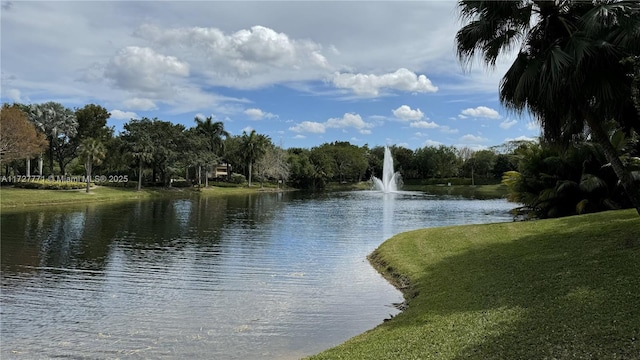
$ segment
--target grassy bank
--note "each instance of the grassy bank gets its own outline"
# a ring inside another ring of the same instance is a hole
[[[442,195],[461,196],[466,198],[479,199],[491,199],[506,198],[507,194],[507,186],[500,184],[478,185],[453,185],[449,186],[443,185],[413,185],[405,184],[402,190],[413,191],[420,191],[434,195]]]
[[[52,190],[24,189],[5,187],[0,187],[0,211],[9,211],[16,209],[26,209],[41,206],[50,206],[66,204],[104,202],[116,202],[165,197],[212,196],[222,195],[245,194],[259,191],[259,187],[216,187],[202,188],[199,192],[193,189],[181,188],[173,189],[151,188],[144,188],[140,191],[130,188],[103,187],[97,186],[92,188],[90,193],[86,193],[84,189],[74,190]]]
[[[640,220],[634,210],[626,210],[540,221],[426,229],[400,234],[385,242],[370,257],[371,262],[388,278],[403,290],[408,300],[407,310],[376,328],[312,358],[317,359],[640,359]]]

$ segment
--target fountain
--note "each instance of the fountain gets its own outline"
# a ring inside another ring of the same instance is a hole
[[[372,178],[376,190],[381,191],[385,193],[396,192],[398,191],[398,185],[401,181],[399,172],[394,172],[393,161],[389,147],[385,146],[382,180],[374,176]]]

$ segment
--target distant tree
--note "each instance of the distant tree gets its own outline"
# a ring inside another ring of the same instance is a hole
[[[513,163],[510,156],[506,154],[498,154],[492,171],[494,178],[499,179],[502,177],[505,172],[510,171],[516,170],[516,166]]]
[[[152,162],[154,153],[154,144],[151,137],[151,120],[145,118],[138,120],[133,120],[123,125],[124,131],[120,138],[123,140],[125,151],[136,162],[138,171],[138,179],[137,190],[140,191],[142,186],[143,170],[144,165]]]
[[[204,137],[204,142],[205,146],[203,150],[209,153],[205,155],[197,157],[202,160],[207,160],[203,164],[208,172],[212,165],[217,165],[217,162],[224,156],[225,150],[225,142],[223,138],[227,139],[230,135],[224,128],[224,122],[213,122],[211,115],[204,120],[203,120],[198,117],[195,118],[196,126],[196,131]],[[205,186],[208,186],[208,176],[205,176]]]
[[[332,180],[342,182],[349,181],[361,181],[365,175],[368,167],[367,154],[366,148],[362,148],[347,142],[336,141],[332,143],[325,143],[314,149],[315,152],[323,152],[326,156],[332,160],[330,173],[337,177]]]
[[[61,171],[64,175],[66,166],[74,157],[76,146],[71,140],[77,133],[78,123],[74,112],[61,104],[53,102],[48,102],[43,104],[33,104],[29,106],[29,118],[35,125],[37,129],[44,133],[47,138],[49,145],[49,170],[52,175],[54,172],[54,157],[58,164]]]
[[[261,158],[265,154],[267,147],[270,143],[269,137],[258,133],[254,130],[253,130],[248,134],[244,131],[241,140],[241,151],[248,168],[248,186],[251,188],[253,164]]]
[[[256,169],[259,169],[258,173],[261,175],[261,178],[270,178],[275,179],[278,187],[280,182],[286,182],[290,175],[290,165],[287,161],[287,152],[281,148],[272,145],[267,147],[265,154],[261,159],[256,162]]]
[[[400,146],[393,146],[391,149],[392,154],[393,154],[395,170],[401,173],[403,179],[413,179],[418,178],[417,170],[416,165],[414,159],[414,152],[407,148]]]
[[[81,143],[78,150],[78,156],[83,159],[86,172],[86,192],[89,193],[92,174],[92,168],[94,164],[99,165],[104,159],[106,155],[106,149],[104,145],[100,140],[92,138],[85,138]]]
[[[83,140],[90,138],[105,142],[112,136],[112,130],[107,125],[107,121],[111,115],[104,107],[94,104],[88,104],[81,108],[75,110],[75,114],[78,124],[76,137],[78,144]]]
[[[48,144],[45,135],[37,131],[33,123],[28,120],[27,114],[22,111],[19,106],[4,104],[0,112],[0,161],[5,162],[20,159],[29,159],[34,156],[39,154],[45,150]]]
[[[160,173],[160,177],[165,187],[171,187],[171,176],[179,170],[178,165],[182,156],[181,151],[185,142],[185,127],[182,125],[160,120],[154,118],[150,127],[150,135],[153,146],[153,159],[152,163],[153,169],[157,169]]]
[[[440,178],[447,178],[457,176],[459,172],[460,162],[455,147],[441,145],[438,147],[425,147],[426,156],[431,158],[430,162],[433,166],[432,173],[433,177]]]

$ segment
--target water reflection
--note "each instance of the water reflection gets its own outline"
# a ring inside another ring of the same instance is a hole
[[[87,205],[1,215],[1,266],[2,358],[66,357],[109,358],[119,357],[142,358],[219,358],[232,359],[297,358],[339,343],[374,326],[396,311],[391,304],[402,300],[400,295],[369,266],[364,257],[385,239],[398,232],[450,223],[508,221],[510,204],[503,201],[466,201],[458,199],[435,199],[413,194],[381,194],[373,192],[349,192],[332,194],[310,195],[294,193],[220,197],[203,197],[139,202],[115,205]]]

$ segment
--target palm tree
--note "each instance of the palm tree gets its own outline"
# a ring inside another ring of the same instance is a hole
[[[84,160],[84,164],[86,171],[86,192],[89,193],[90,191],[90,185],[92,172],[92,168],[93,164],[99,165],[104,159],[106,155],[106,149],[103,143],[96,139],[92,138],[88,138],[83,140],[78,149],[79,157]]]
[[[265,154],[267,146],[270,142],[269,137],[258,133],[253,129],[250,134],[243,132],[241,143],[241,150],[248,167],[248,186],[251,187],[252,175],[252,165]]]
[[[574,137],[587,131],[602,148],[636,210],[640,213],[640,193],[629,171],[623,165],[610,141],[604,124],[612,119],[627,132],[640,127],[640,117],[633,108],[631,66],[621,61],[640,52],[640,3],[633,1],[589,1],[553,0],[483,1],[461,0],[459,4],[462,18],[469,22],[456,34],[457,52],[462,63],[469,65],[477,53],[488,66],[494,66],[501,53],[520,45],[516,59],[502,79],[500,85],[500,100],[508,108],[518,112],[531,111],[541,124],[546,138],[553,141],[568,144]]]
[[[138,178],[137,191],[141,190],[143,171],[143,165],[152,161],[154,153],[154,144],[151,135],[151,128],[152,122],[148,119],[144,118],[140,120],[133,120],[124,125],[124,131],[122,137],[129,155],[137,162],[138,168]]]
[[[66,164],[72,159],[74,150],[70,139],[77,135],[78,122],[74,112],[59,103],[52,102],[48,102],[43,104],[32,104],[29,108],[29,118],[36,126],[41,131],[45,134],[49,143],[49,165],[51,175],[54,171],[53,169],[54,155],[58,163],[63,176]],[[39,174],[42,175],[41,169]]]
[[[224,154],[224,144],[223,137],[227,138],[231,135],[226,131],[225,131],[223,122],[213,122],[212,116],[208,116],[204,121],[198,117],[195,117],[196,126],[196,130],[206,138],[207,150],[211,155],[205,158],[222,158]],[[208,176],[205,176],[205,187],[208,187]],[[208,167],[205,171],[208,172]]]

